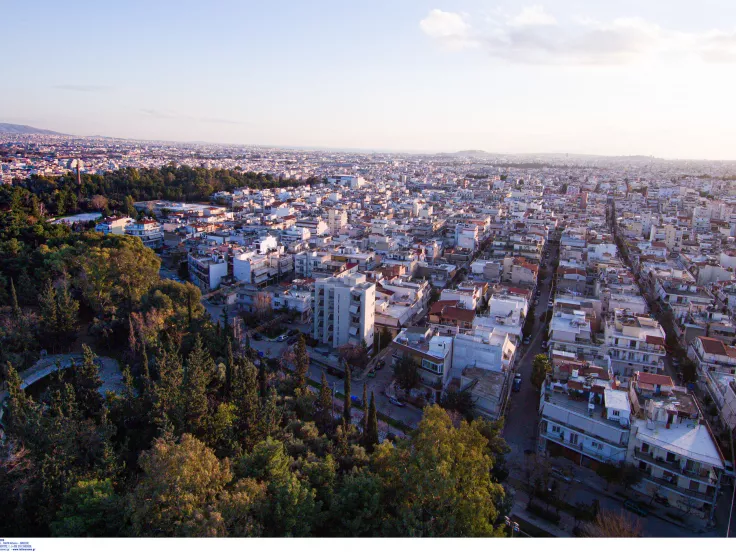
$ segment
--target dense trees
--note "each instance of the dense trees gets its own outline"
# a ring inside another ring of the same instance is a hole
[[[231,191],[237,188],[248,188],[263,189],[303,185],[302,181],[291,179],[278,179],[266,174],[249,172],[245,173],[223,169],[209,169],[170,164],[163,167],[146,169],[127,168],[96,175],[82,174],[81,189],[72,176],[50,177],[34,175],[25,180],[15,180],[13,186],[33,195],[20,194],[14,198],[16,205],[26,205],[40,215],[42,206],[45,214],[60,216],[77,212],[81,209],[105,211],[110,209],[117,210],[130,216],[135,216],[134,202],[161,199],[176,201],[206,201],[214,193],[220,191]],[[12,199],[12,191],[6,190],[5,201]],[[33,203],[32,196],[37,197],[37,203]],[[0,206],[4,199],[0,193]]]
[[[394,364],[394,374],[399,385],[404,389],[411,389],[417,386],[420,380],[419,371],[419,367],[415,361],[408,357],[404,357]]]

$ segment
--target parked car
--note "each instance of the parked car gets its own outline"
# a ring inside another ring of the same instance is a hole
[[[542,348],[546,350],[547,349],[549,348],[549,344],[548,341],[543,341],[542,344]]]
[[[406,406],[405,403],[404,403],[397,399],[393,397],[389,397],[389,402],[394,405],[400,407],[404,407]]]
[[[376,363],[375,370],[379,370],[385,367],[386,362],[384,361],[386,360],[381,360]]]
[[[512,391],[517,392],[521,391],[520,390],[522,381],[521,378],[514,377],[512,385]]]
[[[644,508],[637,503],[631,500],[627,500],[623,503],[624,508],[642,517],[647,517],[649,512]]]
[[[376,373],[375,369],[371,370],[370,370],[367,375],[368,378],[375,378],[377,374]]]
[[[528,344],[529,344],[531,340],[530,336],[525,336],[523,340],[523,344],[527,345]]]
[[[289,334],[283,334],[279,336],[278,336],[276,340],[278,342],[282,342],[287,340],[289,336],[287,335]]]

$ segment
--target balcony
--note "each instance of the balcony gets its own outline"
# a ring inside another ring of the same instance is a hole
[[[650,481],[665,488],[672,490],[684,496],[708,503],[714,503],[716,499],[715,487],[707,487],[711,492],[706,494],[683,487],[679,486],[674,478],[666,479],[651,475],[651,470],[639,470],[643,472],[643,476],[645,480]]]
[[[650,452],[642,452],[640,447],[636,447],[634,454],[635,458],[666,470],[679,476],[683,476],[689,479],[710,485],[716,485],[718,480],[711,470],[703,468],[697,471],[693,470],[687,470],[681,466],[679,457],[670,462],[661,458],[657,458]]]

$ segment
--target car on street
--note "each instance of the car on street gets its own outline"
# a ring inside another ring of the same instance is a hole
[[[623,504],[624,508],[642,517],[647,517],[649,513],[647,509],[641,506],[637,503],[631,500],[627,500]]]
[[[532,341],[531,340],[530,336],[525,336],[523,340],[523,344],[527,345],[528,344]]]
[[[521,374],[520,373],[516,373],[513,380],[512,387],[512,391],[516,392],[520,391],[522,380]]]
[[[549,348],[549,344],[548,341],[543,341],[542,344],[542,349],[546,350],[547,349]]]
[[[289,336],[287,335],[289,334],[283,334],[279,336],[276,339],[277,342],[283,342],[287,340]]]
[[[397,399],[393,397],[389,397],[389,402],[394,405],[400,407],[404,407],[406,406],[405,403],[404,403]]]
[[[386,360],[381,360],[377,362],[375,366],[375,370],[379,370],[385,367],[386,362],[384,361]]]

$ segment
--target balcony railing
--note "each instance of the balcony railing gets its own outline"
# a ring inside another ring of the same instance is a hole
[[[691,470],[687,470],[681,466],[680,460],[677,458],[670,462],[660,458],[655,457],[652,453],[648,453],[642,452],[640,447],[636,447],[634,454],[635,458],[659,467],[675,474],[710,485],[717,485],[717,479],[709,469],[702,469],[698,471]]]
[[[639,470],[644,472],[644,478],[652,482],[665,488],[673,490],[685,496],[691,497],[697,500],[713,504],[716,498],[715,487],[707,487],[713,491],[709,494],[703,493],[679,486],[673,479],[665,479],[651,475],[651,471],[643,470]]]

